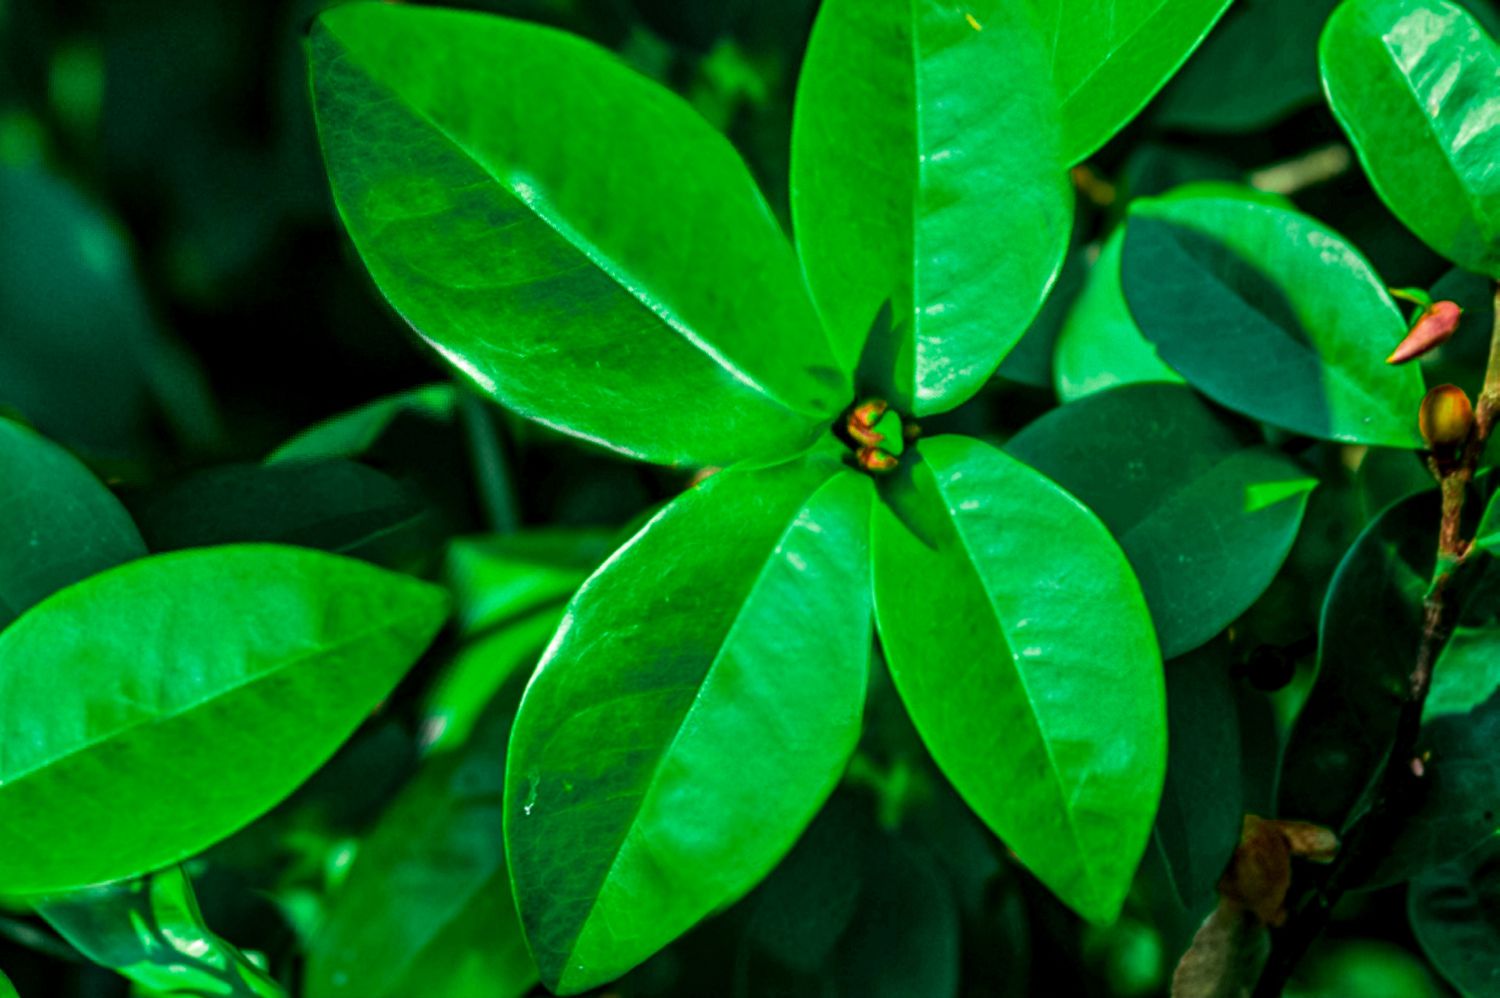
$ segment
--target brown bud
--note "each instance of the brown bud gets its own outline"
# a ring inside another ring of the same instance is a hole
[[[1419,414],[1419,424],[1421,435],[1431,449],[1444,450],[1459,446],[1466,440],[1473,426],[1474,420],[1472,405],[1464,391],[1453,384],[1436,386],[1429,391],[1422,401]]]
[[[857,454],[857,460],[862,467],[875,474],[885,474],[894,470],[899,464],[898,458],[891,454],[874,446],[866,446],[860,448]]]
[[[1421,313],[1406,336],[1387,359],[1387,364],[1399,364],[1426,354],[1452,337],[1458,328],[1462,310],[1454,301],[1438,301],[1430,304]]]

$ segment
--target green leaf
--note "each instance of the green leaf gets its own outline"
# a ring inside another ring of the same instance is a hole
[[[451,364],[502,403],[540,422],[646,460],[710,464],[799,448],[849,400],[851,357],[826,343],[793,255],[739,155],[681,100],[586,41],[546,28],[475,13],[382,4],[349,4],[321,15],[309,43],[315,108],[334,196],[350,235],[380,289],[404,319]]]
[[[47,595],[91,575],[145,554],[147,550],[133,522],[117,499],[70,453],[20,424],[0,418],[0,533],[0,629]]]
[[[1377,192],[1393,213],[1434,251],[1461,266],[1500,280],[1500,127],[1500,48],[1471,14],[1446,0],[1346,0],[1328,21],[1319,47],[1324,90],[1336,117],[1348,135]]]
[[[379,399],[324,421],[303,431],[281,445],[265,459],[268,464],[293,461],[362,457],[397,420],[406,415],[413,415],[436,421],[452,420],[458,400],[457,390],[452,384],[438,383]]]
[[[506,835],[519,908],[544,984],[561,993],[574,993],[618,977],[706,915],[744,894],[781,859],[830,793],[858,739],[870,649],[867,515],[872,493],[869,480],[822,455],[761,471],[722,471],[678,498],[607,562],[576,596],[524,699],[512,738],[507,781]]]
[[[1475,996],[1494,994],[1500,987],[1500,925],[1493,916],[1500,907],[1500,838],[1455,860],[1432,869],[1413,882],[1407,899],[1411,925],[1421,948],[1435,967],[1462,993]]]
[[[1360,880],[1365,888],[1404,881],[1438,864],[1476,848],[1500,834],[1500,700],[1500,695],[1494,695],[1467,714],[1446,715],[1424,724],[1414,755],[1423,760],[1424,769],[1417,798],[1403,814],[1395,839],[1378,858],[1374,870]]]
[[[294,461],[274,465],[240,464],[217,466],[164,488],[135,505],[136,516],[148,546],[156,552],[235,543],[274,543],[309,547],[358,558],[398,570],[421,571],[440,545],[438,524],[421,498],[405,485],[376,470],[351,460]]]
[[[19,998],[19,997],[14,987],[6,976],[3,971],[0,971],[0,998]]]
[[[922,460],[892,486],[905,492],[876,509],[873,537],[876,613],[883,647],[902,699],[931,754],[961,795],[1029,869],[1081,915],[1100,922],[1116,917],[1150,834],[1166,766],[1166,720],[1160,659],[1145,601],[1123,555],[1104,527],[1079,502],[1017,460],[967,437],[938,437],[918,444]]]
[[[1415,365],[1390,366],[1383,359],[1407,331],[1403,317],[1366,261],[1333,231],[1300,213],[1244,199],[1196,198],[1140,200],[1131,209],[1121,266],[1124,294],[1137,324],[1172,368],[1211,398],[1232,409],[1297,433],[1352,443],[1411,448],[1422,447],[1415,417],[1425,389]]]
[[[135,272],[129,248],[113,220],[69,183],[40,169],[0,165],[0,217],[6,220],[0,239],[0,328],[5,331],[0,354],[0,404],[16,409],[43,433],[93,454],[120,459],[138,451],[149,431],[148,416],[159,406],[183,440],[196,444],[210,444],[219,432],[216,414],[201,375],[190,358],[159,331]]]
[[[285,998],[286,992],[240,951],[214,934],[204,922],[188,875],[177,865],[144,877],[65,894],[34,899],[36,913],[91,961],[114,970],[154,994],[228,996],[232,998]]]
[[[1232,0],[1028,0],[1051,56],[1051,69],[1064,128],[1062,148],[1066,166],[1086,160],[1134,117],[1183,64],[1229,6]]]
[[[246,824],[286,796],[321,764],[387,694],[429,642],[445,616],[445,595],[437,588],[335,555],[272,545],[201,549],[140,559],[75,584],[33,607],[0,636],[0,894],[53,892],[137,875],[191,856]]]
[[[1173,658],[1205,643],[1249,608],[1274,579],[1295,540],[1310,492],[1318,483],[1294,461],[1270,447],[1245,447],[1191,390],[1180,385],[1140,384],[1112,389],[1048,412],[1007,443],[1008,452],[1049,477],[1091,508],[1115,536],[1132,565],[1150,607],[1164,658]]]
[[[1068,314],[1058,340],[1054,360],[1055,388],[1065,403],[1114,386],[1142,382],[1183,382],[1158,356],[1155,345],[1144,338],[1131,315],[1120,284],[1120,259],[1126,231],[1120,226],[1107,238],[1086,280],[1085,286]]]
[[[826,324],[838,342],[855,353],[871,334],[863,380],[902,410],[919,416],[949,410],[977,392],[1029,326],[1058,272],[1068,245],[1073,198],[1058,147],[1059,124],[1039,32],[1019,4],[985,0],[960,6],[901,0],[826,0],[819,13],[803,64],[793,129],[791,191],[794,227],[806,275]]]
[[[537,979],[511,896],[503,843],[503,780],[505,754],[516,698],[504,693],[492,702],[461,750],[428,761],[361,844],[347,879],[334,897],[323,926],[309,948],[304,985],[308,998],[408,998],[517,998],[531,990]]]
[[[531,613],[544,606],[564,603],[611,551],[614,532],[600,529],[553,527],[500,536],[492,535],[458,538],[448,546],[444,575],[455,600],[455,618],[462,635],[475,635]]]
[[[1169,731],[1166,781],[1152,836],[1164,859],[1173,888],[1184,905],[1193,912],[1212,905],[1217,885],[1238,843],[1246,807],[1244,798],[1239,717],[1223,641],[1165,665]]]
[[[1339,0],[1239,0],[1162,93],[1154,108],[1153,122],[1161,127],[1211,133],[1255,131],[1273,125],[1300,108],[1316,103],[1322,97],[1317,58],[1318,38],[1331,11],[1337,6]]]

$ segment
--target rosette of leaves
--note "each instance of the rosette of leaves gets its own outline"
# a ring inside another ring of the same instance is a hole
[[[902,424],[953,409],[979,391],[1037,314],[1066,252],[1074,201],[1065,170],[1123,127],[1204,36],[1227,2],[1117,3],[1112,18],[1071,18],[1061,0],[969,3],[829,0],[818,14],[798,90],[791,176],[795,245],[786,239],[737,151],[679,99],[575,36],[494,16],[360,3],[323,14],[309,39],[314,103],[336,204],[362,260],[389,303],[451,365],[503,405],[551,427],[648,462],[724,469],[680,495],[578,590],[521,704],[508,755],[505,828],[518,909],[544,984],[573,993],[616,977],[758,883],[786,854],[837,784],[859,736],[875,624],[900,695],[932,755],[959,792],[1027,867],[1082,916],[1105,922],[1117,915],[1149,835],[1165,765],[1163,685],[1158,647],[1142,592],[1120,548],[1090,511],[1043,475],[985,443],[958,435],[908,441]],[[871,399],[890,407],[851,443],[849,414]]]

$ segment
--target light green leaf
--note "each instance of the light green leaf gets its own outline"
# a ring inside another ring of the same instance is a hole
[[[6,976],[3,971],[0,971],[0,998],[19,998],[19,997],[14,987]]]
[[[1336,117],[1349,136],[1378,194],[1394,214],[1434,251],[1463,267],[1500,279],[1500,47],[1471,14],[1447,0],[1347,0],[1330,17],[1319,47],[1324,89]]]
[[[290,793],[326,759],[388,693],[429,642],[444,618],[446,597],[439,589],[353,560],[303,549],[249,545],[201,549],[140,559],[85,580],[34,606],[0,636],[0,893],[48,893],[137,875],[189,857],[248,823]]]
[[[984,444],[962,437],[938,437],[918,444],[922,459],[902,482],[906,495],[876,509],[873,536],[876,611],[881,638],[899,693],[933,757],[963,797],[1028,867],[1073,909],[1091,920],[1108,921],[1117,916],[1149,836],[1164,777],[1166,723],[1161,662],[1145,601],[1121,551],[1105,529],[1081,504],[1027,466]]]
[[[17,615],[55,591],[105,569],[146,554],[146,548],[133,522],[119,501],[71,454],[23,425],[0,418],[0,533],[0,629],[10,623]]]
[[[91,961],[114,970],[156,995],[223,995],[227,998],[284,998],[287,992],[242,953],[213,933],[204,922],[189,878],[180,866],[172,866],[145,877],[64,894],[38,898],[33,901],[36,912]]]
[[[1318,483],[1293,460],[1268,446],[1248,447],[1185,385],[1139,384],[1112,389],[1053,410],[1027,427],[1007,443],[1007,451],[1052,479],[1092,509],[1115,536],[1132,565],[1150,607],[1164,658],[1173,658],[1205,643],[1244,613],[1269,586],[1295,541],[1310,492]]]
[[[1027,0],[1043,32],[1064,126],[1062,151],[1067,166],[1088,158],[1136,115],[1183,64],[1228,7],[1232,0]]]
[[[819,309],[841,349],[857,355],[870,334],[863,379],[903,410],[919,416],[951,409],[975,393],[1026,330],[1056,276],[1067,248],[1074,200],[1059,150],[1059,123],[1038,31],[1020,4],[986,0],[961,6],[904,0],[827,0],[819,11],[799,82],[792,145],[792,209],[798,248]]]
[[[266,458],[267,464],[291,461],[361,457],[374,445],[391,425],[404,415],[412,414],[436,421],[451,420],[458,401],[458,392],[453,384],[437,383],[379,399],[328,419],[303,431],[281,445]]]
[[[308,998],[515,998],[528,992],[538,979],[514,907],[504,856],[503,823],[504,760],[516,699],[514,694],[500,694],[486,710],[460,751],[428,761],[360,846],[351,871],[333,899],[325,923],[309,949],[304,985]]]
[[[584,585],[528,688],[513,734],[507,780],[506,836],[519,909],[544,984],[558,993],[577,993],[623,974],[711,912],[742,896],[781,859],[830,793],[858,739],[870,650],[868,539],[869,481],[826,455],[758,471],[723,471],[676,499]]]
[[[1413,882],[1407,899],[1411,927],[1428,959],[1462,994],[1478,997],[1500,992],[1500,925],[1493,916],[1500,907],[1500,839],[1495,839],[1478,849],[1429,871]]]
[[[1383,359],[1406,332],[1406,324],[1377,275],[1351,245],[1307,215],[1246,199],[1197,197],[1181,199],[1146,199],[1132,205],[1122,259],[1122,285],[1134,319],[1166,363],[1211,398],[1228,407],[1293,432],[1346,442],[1417,449],[1422,446],[1415,419],[1425,389],[1416,365],[1390,366]]]
[[[581,39],[542,27],[475,13],[382,4],[349,4],[321,15],[310,38],[314,102],[334,196],[350,235],[380,289],[400,314],[453,366],[507,406],[540,422],[646,460],[712,464],[797,449],[850,400],[850,357],[836,356],[822,333],[792,252],[737,152],[678,98]]]

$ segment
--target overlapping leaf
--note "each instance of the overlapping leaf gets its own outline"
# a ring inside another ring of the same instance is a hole
[[[544,983],[556,992],[573,993],[619,976],[711,912],[748,891],[786,853],[833,787],[858,737],[870,648],[867,531],[871,484],[826,454],[759,471],[724,471],[675,500],[580,589],[527,692],[514,730],[507,776],[506,838],[520,913]]]
[[[1144,599],[1123,555],[1104,527],[1077,501],[1020,462],[975,440],[940,436],[920,444],[920,457],[891,504],[877,507],[873,535],[876,610],[882,642],[897,688],[930,752],[959,793],[1035,874],[1081,915],[1104,922],[1116,917],[1147,841],[1164,779],[1166,722],[1160,658]]]
[[[1493,994],[1500,985],[1500,928],[1493,916],[1500,907],[1500,840],[1496,840],[1427,872],[1413,883],[1407,899],[1411,925],[1421,947],[1436,968],[1463,994],[1478,996]]]

